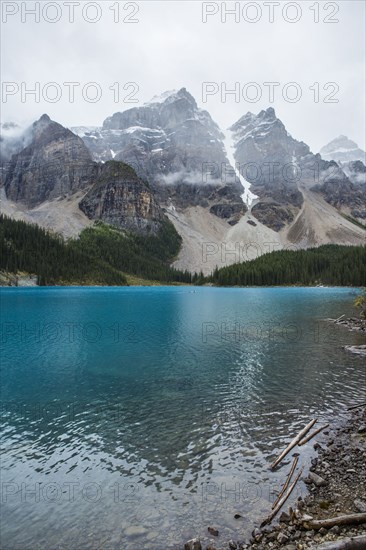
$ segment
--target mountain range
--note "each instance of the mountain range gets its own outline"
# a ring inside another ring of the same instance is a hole
[[[174,264],[177,268],[208,273],[216,267],[252,258],[269,251],[286,247],[303,248],[329,243],[363,245],[366,195],[364,156],[356,144],[342,136],[324,147],[319,154],[313,154],[308,145],[293,138],[272,108],[244,115],[227,130],[221,130],[207,111],[200,108],[191,94],[183,87],[180,91],[166,92],[145,105],[114,114],[106,119],[101,128],[73,127],[68,129],[44,115],[24,132],[19,133],[15,125],[1,126],[1,184],[2,212],[14,218],[33,222],[69,237],[78,235],[82,229],[98,220],[141,235],[157,234],[164,220],[170,220],[182,238],[181,250]]]

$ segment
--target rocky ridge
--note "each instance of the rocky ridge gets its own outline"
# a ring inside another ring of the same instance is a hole
[[[327,202],[338,209],[351,208],[356,213],[366,206],[366,189],[354,184],[334,161],[326,161],[318,154],[313,154],[308,145],[293,138],[287,131],[282,121],[277,118],[275,110],[271,107],[255,115],[249,112],[241,118],[230,128],[234,135],[236,149],[234,155],[241,172],[251,184],[253,192],[259,197],[251,212],[260,222],[277,231],[291,224],[299,213],[304,201],[303,190],[311,190],[321,193]]]
[[[13,155],[7,167],[4,185],[6,197],[31,211],[48,202],[63,200],[70,201],[77,201],[80,209],[89,219],[105,221],[120,228],[142,233],[157,233],[165,214],[157,203],[153,192],[146,183],[139,178],[133,169],[122,162],[111,161],[104,164],[93,161],[90,153],[81,138],[59,124],[51,120],[47,115],[43,115],[38,121],[33,124],[28,133],[31,137],[30,143],[18,153]]]

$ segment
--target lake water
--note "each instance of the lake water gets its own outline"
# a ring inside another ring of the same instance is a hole
[[[325,322],[324,318],[355,314],[352,305],[356,290],[335,288],[254,288],[232,289],[177,287],[133,288],[70,288],[2,289],[1,294],[2,318],[1,368],[2,454],[1,548],[8,550],[65,549],[181,549],[185,541],[197,535],[207,542],[207,526],[219,528],[221,540],[242,539],[248,536],[254,524],[269,513],[274,490],[283,482],[292,455],[277,472],[271,472],[268,465],[290,440],[312,417],[330,421],[349,405],[364,399],[365,367],[361,359],[342,350],[343,345],[364,343],[362,336]],[[313,442],[301,449],[301,462],[309,462]],[[235,521],[234,514],[239,512],[244,518]],[[305,491],[305,485],[298,485],[298,494]]]

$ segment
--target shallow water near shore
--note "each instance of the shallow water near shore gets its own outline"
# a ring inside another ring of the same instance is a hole
[[[251,288],[134,287],[128,288],[18,288],[1,290],[2,324],[1,362],[2,473],[1,547],[7,549],[138,549],[182,548],[185,541],[197,535],[205,541],[208,526],[219,528],[220,540],[247,538],[255,522],[269,513],[274,491],[283,482],[289,461],[276,473],[268,469],[272,460],[310,419],[333,420],[349,405],[359,401],[366,374],[362,359],[342,350],[342,345],[363,345],[365,337],[324,321],[329,318],[356,314],[351,305],[358,291],[347,288]],[[309,461],[312,443],[301,449],[301,463]],[[307,489],[299,484],[297,495]],[[236,512],[244,517],[235,521]]]

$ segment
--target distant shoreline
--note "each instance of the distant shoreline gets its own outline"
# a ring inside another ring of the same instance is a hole
[[[216,285],[212,283],[198,285],[176,282],[169,284],[157,281],[142,280],[141,284],[117,285],[110,285],[88,284],[82,285],[78,283],[73,284],[41,285],[37,285],[37,276],[33,274],[17,274],[0,272],[0,288],[90,288],[121,288],[125,289],[129,288],[152,287],[184,287],[197,289],[206,288],[235,289],[258,288],[310,288],[314,289],[345,288],[361,290],[363,286],[343,285],[305,285],[301,284],[285,285],[247,285],[243,286],[239,285]]]

